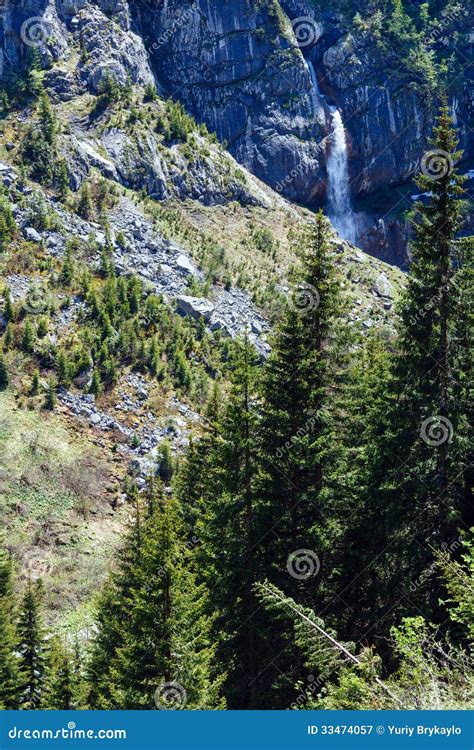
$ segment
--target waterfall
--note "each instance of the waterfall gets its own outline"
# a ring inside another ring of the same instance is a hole
[[[335,106],[331,106],[324,95],[320,92],[316,72],[310,59],[305,59],[312,82],[311,99],[314,117],[322,107],[322,115],[330,109],[332,126],[327,159],[328,189],[328,214],[334,227],[342,238],[354,243],[356,239],[357,227],[357,220],[352,208],[349,179],[348,160],[346,137],[341,115]]]
[[[330,138],[330,147],[327,159],[328,189],[328,214],[339,235],[350,242],[356,242],[356,220],[352,209],[349,180],[347,145],[345,132],[340,112],[335,108],[331,108],[332,130]]]
[[[316,73],[312,61],[307,58],[306,62],[309,72],[312,84],[312,86],[310,94],[313,111],[313,115],[315,118],[321,107],[320,97],[321,95],[319,91],[318,83]]]

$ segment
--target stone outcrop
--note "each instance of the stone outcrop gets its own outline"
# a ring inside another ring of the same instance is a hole
[[[120,85],[155,83],[161,96],[180,100],[188,112],[215,133],[236,161],[196,133],[192,160],[175,143],[165,149],[151,127],[137,125],[132,131],[116,122],[100,128],[100,136],[89,134],[87,123],[71,123],[71,132],[63,135],[64,151],[70,170],[72,188],[76,189],[92,167],[130,188],[143,189],[157,200],[192,198],[210,206],[236,200],[243,205],[265,204],[265,198],[250,178],[249,171],[290,200],[311,205],[325,204],[327,195],[327,155],[331,125],[331,106],[340,110],[348,141],[350,187],[353,197],[362,197],[404,182],[418,171],[435,116],[418,77],[393,46],[379,45],[369,31],[335,10],[318,8],[312,0],[193,0],[154,0],[149,3],[124,0],[5,0],[0,5],[0,78],[16,75],[31,46],[36,47],[46,71],[45,80],[54,102],[68,101],[84,93],[101,94],[111,76]],[[375,211],[365,234],[364,248],[391,262],[403,263],[403,229]],[[474,114],[471,73],[468,68],[449,87],[449,101],[466,158],[473,153],[469,126]],[[462,13],[454,20],[460,28],[466,21]],[[461,41],[458,55],[469,52]],[[239,170],[237,162],[250,171]]]
[[[350,30],[341,16],[335,12],[317,10],[312,0],[284,0],[255,3],[248,0],[233,0],[232,5],[216,0],[197,0],[188,9],[178,0],[154,3],[151,12],[148,5],[135,4],[137,17],[143,28],[153,67],[165,91],[181,99],[189,110],[227,143],[232,154],[255,174],[289,198],[308,203],[324,200],[326,147],[331,125],[329,104],[336,105],[342,114],[350,142],[350,170],[354,194],[368,194],[380,188],[401,183],[417,170],[433,123],[433,113],[415,74],[409,72],[394,50],[390,57],[364,31]],[[463,148],[470,149],[468,122],[472,121],[473,105],[468,78],[464,83],[461,77],[450,90]]]
[[[176,298],[178,311],[186,315],[189,315],[197,320],[203,318],[205,322],[209,322],[209,321],[214,310],[214,305],[208,300],[204,298],[198,298],[185,295],[181,295]]]
[[[69,97],[76,87],[99,94],[109,74],[120,84],[130,81],[144,86],[156,79],[160,90],[182,100],[188,110],[218,135],[241,164],[290,199],[311,203],[325,200],[325,159],[330,123],[329,102],[337,105],[343,116],[351,146],[350,168],[354,193],[370,193],[383,186],[402,182],[417,169],[434,117],[416,81],[400,63],[395,50],[388,61],[365,32],[349,29],[338,13],[318,10],[310,0],[268,0],[264,2],[200,0],[188,5],[179,0],[156,0],[152,3],[130,3],[125,0],[31,0],[20,4],[10,0],[3,0],[0,38],[3,73],[16,69],[30,40],[34,38],[46,65],[71,57],[71,43],[78,44],[83,52],[74,71],[61,70],[49,73],[49,83],[58,96]],[[467,124],[474,111],[468,80],[458,82],[452,91],[452,108],[459,125],[463,148],[470,148]],[[117,132],[104,136],[124,172],[122,150],[129,147],[124,134]],[[160,199],[167,196],[159,166],[148,187]],[[158,161],[152,141],[146,138],[139,144],[142,158]]]
[[[190,111],[223,141],[238,161],[273,187],[280,186],[281,192],[290,198],[310,201],[322,194],[322,180],[324,176],[324,149],[321,142],[326,133],[325,114],[313,92],[310,71],[296,42],[290,23],[276,3],[255,3],[248,0],[233,0],[232,4],[209,0],[199,0],[187,8],[178,0],[153,5],[135,5],[139,23],[144,30],[146,43],[157,78],[165,91],[182,100]]]

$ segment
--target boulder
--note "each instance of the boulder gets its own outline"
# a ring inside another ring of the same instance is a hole
[[[67,70],[56,68],[51,70],[47,71],[44,81],[46,87],[56,101],[70,101],[81,92],[74,76]]]
[[[185,315],[189,315],[197,320],[202,318],[207,322],[209,321],[214,310],[214,305],[208,300],[204,298],[199,298],[185,295],[181,295],[176,298],[177,304],[177,308],[179,312]]]
[[[193,275],[193,276],[197,275],[197,270],[187,256],[182,254],[176,258],[175,263],[176,267],[182,272],[186,275]]]
[[[146,458],[135,458],[129,463],[128,468],[128,474],[136,478],[140,477],[144,478],[154,471],[155,467],[154,461]]]
[[[372,289],[377,295],[383,298],[387,298],[391,299],[393,296],[392,288],[387,276],[382,272],[376,279],[373,284]]]
[[[26,227],[24,230],[24,235],[27,240],[33,242],[38,243],[42,241],[42,238],[40,234],[32,227]]]

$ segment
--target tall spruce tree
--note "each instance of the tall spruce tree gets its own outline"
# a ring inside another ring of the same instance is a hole
[[[222,406],[222,397],[219,384],[214,382],[209,399],[204,410],[201,433],[190,440],[186,454],[180,465],[174,483],[174,488],[182,504],[186,526],[191,540],[197,532],[196,525],[200,516],[204,511],[203,504],[212,491],[213,485],[210,459],[215,453],[219,437],[219,418]]]
[[[256,350],[246,336],[236,344],[233,355],[230,393],[218,423],[218,435],[211,438],[213,448],[208,458],[207,479],[200,522],[197,527],[201,545],[198,549],[199,569],[210,590],[212,609],[219,612],[215,631],[225,633],[225,640],[219,653],[229,677],[226,687],[226,697],[231,708],[257,708],[265,703],[265,697],[259,687],[258,677],[265,660],[264,645],[258,638],[259,629],[258,606],[252,587],[259,572],[258,552],[259,524],[255,480],[257,469],[257,456],[256,447],[258,418],[255,385],[257,362]]]
[[[8,199],[5,195],[2,188],[0,191],[0,253],[3,253],[7,248],[10,241],[13,236],[16,227],[10,203]]]
[[[215,657],[217,645],[211,641],[212,618],[207,613],[208,605],[205,587],[196,583],[189,552],[181,539],[181,514],[177,502],[168,497],[154,497],[149,517],[138,516],[129,537],[120,568],[112,577],[101,599],[98,620],[99,631],[93,647],[88,677],[93,684],[89,700],[90,707],[134,709],[171,708],[224,708],[220,693],[222,678],[218,672]]]
[[[17,625],[17,651],[19,655],[20,685],[20,707],[24,709],[36,709],[41,708],[44,695],[47,675],[47,665],[46,644],[41,615],[41,608],[42,590],[40,582],[34,583],[29,580],[21,605]]]
[[[14,624],[13,585],[12,584],[12,567],[11,562],[2,546],[0,544],[0,708],[5,709],[17,709],[19,705],[19,697],[18,693],[19,683],[18,661],[15,650],[16,642]]]
[[[332,557],[341,532],[334,517],[343,492],[345,478],[344,449],[343,369],[347,364],[352,337],[342,319],[342,291],[330,242],[330,228],[326,219],[319,213],[309,236],[305,237],[295,288],[276,328],[271,355],[264,368],[261,392],[261,423],[259,431],[259,494],[261,499],[262,535],[259,541],[264,553],[264,574],[302,603],[320,606],[331,590]],[[283,675],[266,688],[267,693],[273,692],[272,703],[280,708],[290,704],[302,665],[292,640],[275,621],[268,629],[267,640],[272,649],[272,668],[266,678],[275,677],[275,668]]]
[[[328,440],[334,428],[335,405],[339,400],[338,381],[340,377],[341,331],[346,331],[341,321],[342,297],[333,254],[329,246],[330,230],[326,219],[319,213],[309,236],[305,238],[301,267],[288,307],[284,311],[274,337],[272,353],[265,367],[262,382],[262,405],[261,446],[263,489],[270,512],[269,529],[275,526],[272,556],[277,569],[286,570],[286,559],[290,553],[302,547],[315,546],[322,554],[325,543],[317,529],[325,527],[323,494],[337,448],[337,441]]]
[[[38,122],[43,138],[49,146],[54,146],[58,129],[58,124],[56,116],[52,108],[50,100],[46,90],[43,90],[40,95],[38,109]]]
[[[434,131],[433,150],[425,155],[423,171],[417,180],[420,191],[429,194],[429,199],[417,204],[413,223],[415,238],[411,245],[412,259],[406,287],[399,309],[398,339],[384,397],[384,416],[372,424],[368,447],[367,483],[355,521],[348,534],[346,547],[353,553],[343,578],[342,596],[353,608],[351,637],[372,636],[387,629],[398,608],[417,607],[428,617],[435,619],[439,592],[435,574],[429,575],[434,550],[453,541],[461,524],[468,522],[469,468],[472,436],[469,431],[469,384],[472,380],[472,331],[468,319],[472,314],[472,290],[465,281],[472,276],[472,262],[456,239],[462,224],[463,178],[458,175],[455,165],[460,155],[448,110],[443,106]],[[390,617],[383,617],[391,609]]]

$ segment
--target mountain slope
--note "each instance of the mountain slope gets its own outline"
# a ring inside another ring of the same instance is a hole
[[[189,10],[174,2],[158,3],[151,17],[141,4],[107,0],[91,3],[30,1],[27,5],[8,1],[2,9],[1,43],[4,90],[0,139],[0,178],[5,190],[1,208],[13,218],[0,258],[3,340],[12,335],[12,345],[3,347],[11,380],[8,392],[0,396],[7,425],[12,425],[15,396],[40,434],[40,457],[44,413],[49,432],[98,467],[99,487],[69,490],[71,456],[55,452],[58,474],[45,469],[37,485],[25,472],[5,486],[5,509],[12,549],[21,566],[46,577],[57,616],[88,596],[84,581],[89,567],[100,581],[129,507],[126,503],[132,481],[142,490],[151,469],[166,462],[168,449],[176,462],[191,433],[198,432],[204,403],[216,379],[225,387],[233,338],[247,330],[262,359],[269,354],[269,334],[282,302],[292,296],[291,273],[313,214],[300,204],[324,201],[332,106],[338,105],[347,119],[349,165],[364,180],[354,183],[354,192],[366,192],[406,178],[425,145],[430,120],[423,121],[420,136],[404,126],[415,117],[422,91],[397,73],[392,80],[398,98],[367,68],[373,45],[364,29],[347,34],[347,16],[323,12],[309,2],[197,3]],[[393,333],[393,307],[404,278],[399,271],[334,236],[331,249],[350,301],[350,319],[356,330],[382,329],[388,339]],[[404,136],[376,161],[392,119]],[[292,23],[298,13],[315,34],[309,46]],[[43,410],[50,391],[58,389],[53,416]],[[69,554],[75,559],[53,587],[59,565]],[[3,441],[18,445],[18,434],[8,426]],[[457,109],[461,121],[469,106],[460,95]],[[99,545],[92,543],[98,525],[106,535]],[[350,56],[350,65],[340,67],[340,51]],[[21,465],[25,459],[15,452],[8,460]],[[5,314],[10,296],[15,318]],[[81,511],[85,496],[92,500],[92,507]],[[47,481],[52,494],[42,496]]]

